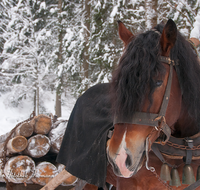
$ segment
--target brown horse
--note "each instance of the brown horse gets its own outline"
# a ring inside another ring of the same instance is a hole
[[[197,178],[197,168],[200,164],[200,67],[197,56],[194,53],[188,41],[185,40],[177,30],[176,24],[170,19],[165,26],[161,24],[149,31],[134,35],[119,21],[119,35],[125,46],[124,52],[114,73],[111,84],[105,84],[97,85],[88,90],[78,99],[70,117],[63,141],[57,160],[60,163],[64,164],[67,168],[41,189],[53,189],[66,178],[74,175],[90,183],[103,187],[105,180],[109,183],[113,185],[112,189],[123,190],[136,190],[184,189],[191,183],[190,189],[195,189],[200,183],[194,183],[200,176],[200,170]],[[109,163],[106,178],[106,152],[105,150],[108,130],[112,129],[114,125],[114,130],[111,138],[107,142],[107,155]],[[87,184],[83,190],[98,190],[96,186]],[[163,166],[169,171],[164,174],[160,172]],[[112,110],[113,118],[111,116],[110,110]],[[169,170],[171,170],[171,178]]]
[[[108,141],[107,154],[110,164],[107,169],[107,176],[106,181],[115,186],[117,190],[122,190],[139,189],[143,190],[152,189],[184,189],[189,184],[181,184],[181,186],[169,186],[169,182],[162,181],[159,176],[163,162],[151,151],[151,147],[158,137],[164,138],[161,146],[166,144],[169,139],[169,134],[177,138],[184,138],[192,136],[198,133],[200,129],[199,127],[200,101],[198,97],[200,90],[200,69],[197,57],[194,54],[189,44],[180,34],[177,30],[175,23],[170,19],[165,26],[159,25],[152,30],[135,36],[119,21],[119,35],[125,45],[125,49],[118,66],[113,75],[111,93],[113,102],[112,102],[114,113],[114,131],[111,139]],[[180,179],[182,179],[183,168],[186,162],[184,156],[175,159],[173,156],[161,155],[168,165],[178,169]],[[197,168],[200,163],[199,159],[194,160],[191,156],[191,165],[194,171],[195,177]]]

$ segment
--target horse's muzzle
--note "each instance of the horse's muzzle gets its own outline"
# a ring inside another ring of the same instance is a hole
[[[107,154],[108,160],[112,166],[115,174],[116,175],[120,177],[128,178],[132,176],[137,173],[142,166],[144,161],[145,155],[145,151],[144,151],[133,158],[129,151],[124,149],[125,148],[120,148],[119,152],[112,158],[113,157],[109,154],[109,150],[107,147]]]

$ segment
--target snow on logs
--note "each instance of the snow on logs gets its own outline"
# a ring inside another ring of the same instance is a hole
[[[15,183],[23,183],[29,180],[33,177],[35,169],[35,163],[30,157],[26,156],[17,156],[10,158],[5,165],[4,169],[4,173],[8,181]]]
[[[28,122],[24,122],[10,132],[4,135],[0,136],[0,157],[4,160],[0,160],[0,166],[1,170],[0,177],[0,182],[5,182],[4,176],[10,182],[19,184],[20,183],[33,183],[38,184],[43,186],[51,180],[55,176],[63,170],[66,166],[56,163],[56,158],[60,148],[64,134],[67,124],[67,120],[60,120],[53,122],[51,118],[45,115],[38,115]],[[76,176],[72,176],[65,181],[61,184],[65,186],[74,184],[77,180]]]
[[[23,136],[17,136],[15,137],[10,139],[6,144],[7,152],[6,150],[6,155],[9,155],[11,153],[17,153],[21,152],[26,149],[28,142],[27,144],[27,139]],[[3,153],[5,144],[5,142],[1,142],[3,143],[0,143],[0,157],[3,157]]]
[[[55,123],[52,128],[48,135],[49,138],[51,142],[51,151],[58,154],[62,142],[66,127],[67,123],[67,121],[65,120],[61,120],[56,122]]]
[[[45,155],[49,152],[50,148],[50,143],[51,143],[48,137],[44,135],[38,134],[36,135],[35,135],[28,140],[28,146],[26,148],[25,153],[30,156],[35,158],[39,158]]]
[[[58,174],[58,170],[57,170],[56,166],[49,162],[42,162],[38,164],[37,164],[35,172],[35,176],[32,179],[33,182],[40,185],[44,186],[45,185]]]

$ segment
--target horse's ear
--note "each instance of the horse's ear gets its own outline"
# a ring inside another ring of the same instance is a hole
[[[129,43],[132,36],[134,36],[125,26],[121,21],[118,21],[118,30],[120,39],[123,41],[125,46]]]
[[[174,45],[176,41],[177,33],[177,29],[176,25],[173,20],[169,19],[164,28],[162,33],[160,41],[161,45],[162,53],[163,56],[169,56],[170,52],[170,51]]]

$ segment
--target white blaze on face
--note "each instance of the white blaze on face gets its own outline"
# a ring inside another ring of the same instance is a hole
[[[122,141],[120,145],[120,149],[115,160],[115,162],[119,169],[122,175],[127,178],[131,176],[133,172],[129,171],[127,168],[125,163],[127,156],[126,149],[125,151],[126,143],[125,139],[126,137],[126,130],[125,133],[124,133]]]

